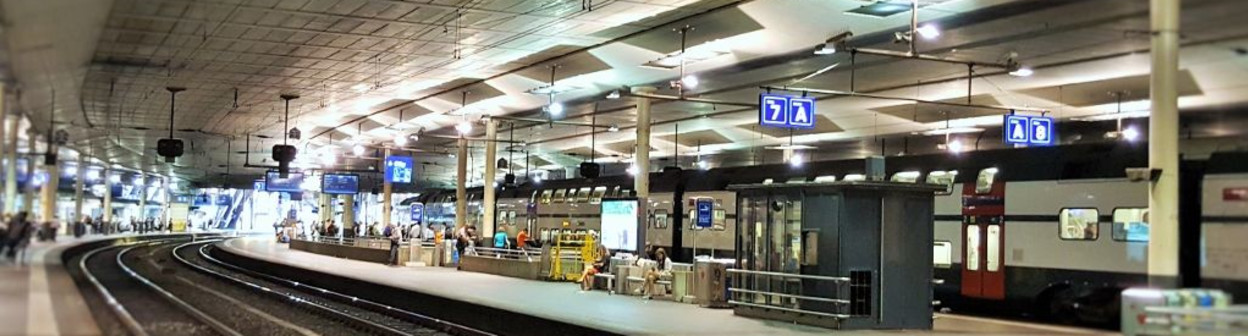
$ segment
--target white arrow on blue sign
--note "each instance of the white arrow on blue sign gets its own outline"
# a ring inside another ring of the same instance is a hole
[[[764,125],[784,127],[788,126],[789,102],[789,97],[781,95],[760,94],[760,123]]]
[[[814,128],[814,99],[810,98],[795,98],[789,98],[790,105],[789,103],[789,126],[796,128]]]
[[[1005,117],[1004,130],[1004,138],[1006,143],[1015,144],[1027,144],[1031,138],[1030,131],[1029,118],[1025,116],[1013,115],[1008,115]]]

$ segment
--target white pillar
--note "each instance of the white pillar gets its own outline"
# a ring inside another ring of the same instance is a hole
[[[35,142],[36,135],[30,134],[28,136],[28,152],[32,154],[27,156],[26,170],[28,175],[28,180],[27,187],[23,190],[22,199],[22,211],[27,212],[30,216],[34,217],[33,208],[33,199],[35,190],[31,185],[35,176],[36,160],[42,159],[36,154],[38,151],[36,141]]]
[[[466,193],[467,165],[467,140],[461,137],[458,141],[457,162],[456,197],[456,203],[455,224],[457,228],[466,226],[467,220],[467,206],[466,201],[467,197]]]
[[[486,136],[483,185],[483,220],[482,227],[483,237],[491,237],[495,232],[497,226],[495,217],[496,209],[496,186],[495,188],[496,175],[497,129],[498,123],[491,119],[486,122]]]
[[[13,213],[17,211],[18,190],[17,181],[17,151],[20,119],[15,117],[9,122],[7,117],[4,120],[8,121],[7,139],[4,148],[4,153],[7,163],[4,167],[5,181],[5,197],[4,212]]]
[[[648,98],[637,97],[637,112],[636,145],[634,159],[634,164],[636,167],[636,174],[634,178],[634,189],[641,204],[648,204],[649,188],[650,154],[651,118],[651,100]],[[652,87],[636,87],[634,92],[650,94],[657,90]]]
[[[139,179],[139,183],[134,187],[140,188],[139,195],[140,199],[138,205],[139,209],[137,218],[141,222],[145,220],[146,216],[146,208],[148,195],[147,192],[148,191],[147,184],[147,177],[146,172],[140,172],[136,178]],[[211,201],[214,203],[217,201],[215,199]]]
[[[49,176],[42,186],[40,203],[41,221],[48,222],[52,222],[58,220],[56,214],[57,207],[56,204],[57,199],[56,195],[60,177],[59,170],[60,163],[57,161],[50,165],[45,165],[45,170]],[[56,147],[49,144],[48,149],[49,152],[56,152]]]
[[[392,219],[392,183],[389,181],[383,181],[382,200],[382,226],[390,226]],[[391,155],[391,149],[387,148],[384,152],[383,160]],[[389,169],[387,166],[385,169]]]
[[[356,230],[355,219],[355,194],[345,194],[342,198],[344,204],[343,207],[344,211],[342,217],[342,225],[339,226],[345,229]],[[365,226],[364,232],[367,232],[367,226]]]
[[[87,167],[87,161],[85,156],[79,153],[77,166],[76,168],[74,192],[74,211],[73,218],[68,219],[68,222],[71,222],[81,220],[84,216],[84,204],[85,182]]]
[[[1151,111],[1149,138],[1149,168],[1161,170],[1161,177],[1151,184],[1149,203],[1149,214],[1150,236],[1148,250],[1148,272],[1151,284],[1164,287],[1177,286],[1178,266],[1178,237],[1179,129],[1176,80],[1178,73],[1180,0],[1151,0],[1152,50],[1152,74],[1150,79]]]
[[[113,183],[111,177],[111,170],[106,166],[101,173],[102,179],[104,180],[105,190],[102,203],[102,215],[105,225],[111,225],[112,219],[112,199],[111,192]]]

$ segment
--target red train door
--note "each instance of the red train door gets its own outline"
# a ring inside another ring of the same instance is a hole
[[[1005,299],[1004,252],[1005,241],[1004,218],[1004,183],[996,181],[996,168],[990,168],[981,171],[975,183],[964,183],[962,213],[963,217],[962,232],[962,254],[963,260],[961,292],[963,296],[990,299]]]

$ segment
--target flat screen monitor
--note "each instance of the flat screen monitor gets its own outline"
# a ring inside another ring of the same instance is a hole
[[[412,182],[414,162],[411,156],[402,156],[392,155],[385,158],[385,181],[392,183],[410,183]]]
[[[278,171],[270,171],[266,173],[265,186],[265,191],[274,192],[301,192],[301,184],[303,183],[304,177],[303,173],[290,172],[287,178],[281,178]]]
[[[639,233],[638,200],[634,199],[604,199],[601,204],[601,233],[600,238],[603,245],[613,251],[624,251],[635,252],[637,248],[637,241]]]
[[[322,192],[329,194],[354,194],[359,192],[359,176],[354,174],[327,173],[322,176]]]

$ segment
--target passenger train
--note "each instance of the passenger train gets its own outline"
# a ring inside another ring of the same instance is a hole
[[[993,312],[1005,309],[1065,321],[1109,325],[1118,322],[1118,294],[1123,288],[1147,285],[1148,232],[1148,182],[1128,180],[1126,168],[1147,166],[1146,145],[1125,143],[1006,149],[953,154],[898,156],[886,158],[887,179],[898,182],[940,184],[946,188],[935,197],[934,275],[944,283],[935,286],[936,296],[943,306],[958,310],[990,307]],[[864,180],[864,159],[808,163],[800,169],[781,164],[696,170],[671,169],[651,175],[650,206],[646,211],[647,241],[672,252],[673,260],[689,261],[695,255],[734,257],[738,210],[735,193],[726,189],[729,184],[790,183]],[[1223,289],[1238,297],[1248,297],[1248,245],[1239,241],[1248,238],[1248,153],[1216,153],[1203,160],[1184,160],[1180,174],[1180,283],[1186,287],[1202,286]],[[547,181],[502,189],[498,195],[498,226],[513,235],[522,226],[546,240],[556,230],[598,230],[598,204],[603,198],[631,196],[632,177],[610,176],[593,179]],[[691,220],[692,199],[705,196],[715,200],[714,227],[696,231]],[[427,209],[445,209],[430,222],[453,222],[453,190],[429,194]],[[480,187],[469,191],[471,218],[480,221]]]

